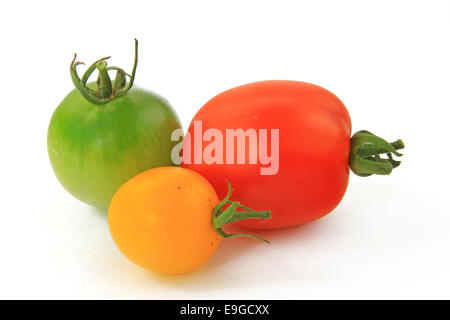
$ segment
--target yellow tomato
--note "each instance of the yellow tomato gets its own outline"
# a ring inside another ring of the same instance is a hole
[[[219,200],[215,191],[208,181],[199,174],[191,170],[177,167],[160,167],[143,172],[125,183],[115,194],[109,207],[108,218],[109,226],[112,237],[120,251],[134,263],[146,269],[163,274],[181,274],[197,268],[206,262],[218,247],[221,237],[211,224],[212,213]]]

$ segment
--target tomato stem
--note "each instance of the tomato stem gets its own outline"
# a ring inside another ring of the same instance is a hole
[[[390,143],[366,130],[362,130],[355,133],[351,139],[349,162],[349,166],[356,175],[364,177],[374,174],[383,175],[389,175],[393,169],[399,166],[401,162],[393,159],[393,155],[400,157],[402,154],[396,151],[405,147],[405,146],[402,140],[398,140],[394,142]],[[382,154],[386,154],[387,158],[380,158]]]
[[[99,61],[96,65],[98,72],[97,88],[102,98],[110,97],[111,96],[113,91],[112,88],[112,83],[108,73],[107,66],[107,62],[103,61]]]
[[[86,71],[81,79],[79,77],[76,69],[79,64],[85,64],[82,62],[76,61],[76,53],[70,65],[70,72],[72,81],[81,94],[90,102],[98,105],[106,103],[126,93],[132,88],[134,81],[137,67],[138,57],[138,42],[135,38],[135,55],[133,69],[131,75],[127,74],[123,69],[116,67],[108,67],[106,60],[110,58],[110,56],[95,61]],[[92,74],[97,68],[98,72],[98,76],[95,90],[88,87],[88,80]],[[116,76],[113,84],[108,73],[110,71],[116,71]],[[129,80],[127,84],[126,77],[129,76]]]
[[[269,241],[254,235],[245,233],[241,233],[227,234],[223,229],[224,226],[228,224],[239,220],[252,219],[258,218],[262,220],[271,218],[271,211],[256,211],[235,201],[229,201],[232,192],[232,188],[230,182],[226,180],[228,187],[228,192],[225,198],[221,201],[216,206],[213,210],[212,219],[211,223],[215,230],[224,238],[244,237],[248,237],[254,239],[263,241],[269,244]],[[238,211],[238,208],[243,209]]]

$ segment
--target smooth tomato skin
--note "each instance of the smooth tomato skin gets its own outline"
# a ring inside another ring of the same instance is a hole
[[[193,121],[202,121],[203,132],[210,128],[218,128],[225,138],[225,129],[269,129],[279,129],[279,172],[275,175],[260,175],[260,168],[269,165],[232,164],[192,164],[182,163],[182,166],[199,172],[214,186],[221,199],[227,193],[223,180],[228,178],[233,187],[233,199],[242,203],[256,210],[272,210],[272,218],[262,221],[253,219],[236,222],[240,226],[258,229],[274,229],[299,225],[320,218],[332,211],[338,204],[344,195],[348,182],[349,175],[348,162],[350,144],[351,122],[349,114],[343,103],[333,94],[324,88],[305,82],[272,80],[253,83],[230,89],[214,97],[203,106],[195,116],[188,131],[194,138]],[[203,142],[203,149],[209,143]],[[192,143],[191,155],[194,152]]]
[[[50,122],[47,140],[48,152],[52,167],[60,183],[76,198],[88,204],[106,210],[114,194],[122,184],[137,174],[153,167],[173,165],[170,154],[174,144],[170,139],[172,131],[182,127],[174,111],[165,99],[151,92],[135,88],[127,93],[105,104],[97,105],[90,103],[76,90],[71,91],[60,104],[55,111]]]
[[[143,172],[125,183],[117,192],[112,199],[108,214],[109,227],[113,239],[120,251],[134,263],[144,268],[158,273],[171,275],[184,273],[196,269],[206,262],[218,247],[221,237],[211,226],[212,211],[219,201],[216,192],[207,180],[199,174],[193,171],[177,167],[160,167]]]

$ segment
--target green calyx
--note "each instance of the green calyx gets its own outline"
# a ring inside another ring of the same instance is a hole
[[[363,130],[355,133],[351,139],[349,162],[349,165],[351,169],[356,175],[364,177],[374,174],[383,175],[389,175],[393,169],[399,166],[401,162],[393,159],[393,155],[400,157],[402,154],[396,151],[405,147],[403,141],[399,139],[392,144],[368,131]],[[387,158],[380,158],[384,153]]]
[[[228,193],[224,199],[218,203],[213,210],[212,219],[212,225],[214,229],[218,232],[218,234],[224,238],[247,237],[254,239],[263,241],[269,244],[269,241],[254,235],[245,233],[241,233],[227,234],[222,228],[227,224],[232,223],[236,221],[248,219],[253,219],[257,218],[262,220],[271,218],[271,211],[256,211],[245,206],[237,202],[228,200],[231,198],[232,189],[231,185],[227,179],[226,181],[228,186]],[[238,208],[242,210],[238,211]]]
[[[106,103],[126,93],[133,87],[138,59],[138,42],[135,38],[135,56],[133,69],[131,75],[128,75],[123,69],[116,67],[108,67],[106,60],[110,58],[110,56],[95,61],[86,71],[81,79],[79,77],[76,70],[77,66],[85,63],[76,61],[76,53],[70,65],[70,72],[72,80],[75,86],[86,99],[90,102],[98,105]],[[92,89],[87,86],[88,80],[95,70],[99,71],[96,83],[96,90]],[[116,71],[116,75],[114,81],[112,81],[109,75],[108,71]],[[130,78],[127,84],[126,79],[127,75]]]

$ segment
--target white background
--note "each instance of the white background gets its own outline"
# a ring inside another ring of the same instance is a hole
[[[446,1],[140,1],[78,1],[74,2],[54,1],[9,1],[1,4],[0,95],[1,117],[0,298],[146,298],[150,299],[207,298],[307,298],[450,298],[450,223],[448,130],[450,102],[450,2]],[[134,36],[140,40],[140,59],[136,81],[137,85],[157,92],[166,97],[176,109],[185,128],[196,111],[215,94],[237,85],[264,79],[287,79],[307,81],[326,87],[340,97],[349,109],[355,130],[368,129],[392,141],[402,137],[407,145],[402,165],[389,177],[351,178],[345,197],[336,210],[323,219],[300,227],[263,234],[273,243],[268,245],[245,239],[224,240],[213,258],[195,273],[177,277],[161,277],[138,268],[121,255],[110,237],[105,216],[71,197],[58,183],[49,164],[46,148],[46,131],[52,113],[62,99],[73,87],[67,70],[74,52],[86,63],[110,54],[113,64],[131,70]]]

